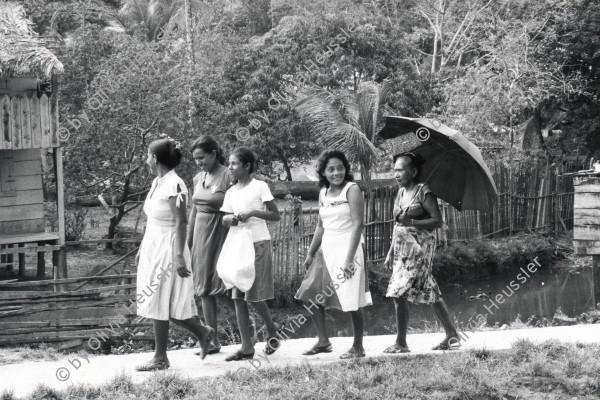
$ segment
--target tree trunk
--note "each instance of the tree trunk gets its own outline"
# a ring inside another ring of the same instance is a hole
[[[193,135],[195,132],[193,121],[194,108],[193,97],[193,87],[192,80],[194,76],[195,69],[195,60],[193,52],[193,41],[194,41],[192,21],[193,18],[190,0],[184,0],[185,21],[186,31],[186,53],[188,65],[188,70],[189,72],[187,82],[187,124]]]
[[[291,169],[282,148],[278,147],[276,147],[277,152],[282,163],[286,174],[286,181],[290,181],[294,180],[292,178]]]

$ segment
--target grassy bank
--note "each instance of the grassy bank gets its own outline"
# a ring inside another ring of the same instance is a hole
[[[331,365],[319,366],[307,364],[277,369],[265,367],[257,371],[243,371],[218,377],[191,380],[174,373],[157,373],[141,384],[134,384],[128,375],[116,376],[110,383],[98,388],[75,386],[61,393],[41,386],[27,399],[44,400],[121,400],[139,398],[154,400],[179,399],[183,400],[202,399],[388,399],[399,398],[428,399],[528,399],[598,398],[600,394],[600,346],[562,344],[555,341],[535,345],[528,341],[518,341],[509,351],[493,352],[484,349],[455,353],[449,352],[439,356],[384,357],[335,364],[333,369]],[[4,392],[0,398],[4,400],[17,400],[10,393]]]

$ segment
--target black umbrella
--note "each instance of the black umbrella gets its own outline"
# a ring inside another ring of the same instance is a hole
[[[497,200],[498,194],[492,175],[484,161],[479,149],[464,137],[461,133],[434,120],[423,118],[386,117],[385,127],[378,134],[385,139],[390,139],[409,133],[414,133],[421,144],[411,150],[412,153],[421,155],[425,161],[422,169],[420,178],[423,182],[427,183],[436,195],[453,206],[458,210],[475,210],[488,211]]]

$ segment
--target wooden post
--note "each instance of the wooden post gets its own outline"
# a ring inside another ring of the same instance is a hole
[[[37,272],[36,274],[37,278],[44,279],[45,277],[45,252],[40,250],[37,254]],[[39,246],[43,245],[43,243],[38,243],[38,247]]]
[[[53,152],[54,170],[56,179],[57,199],[58,227],[59,225],[59,245],[63,247],[58,253],[57,266],[59,279],[67,278],[66,258],[65,243],[65,221],[64,198],[64,181],[63,172],[62,147],[54,147]]]
[[[593,279],[594,307],[599,309],[600,307],[596,305],[600,303],[600,255],[593,255],[592,258]]]
[[[8,272],[12,272],[13,270],[13,255],[12,253],[6,255],[7,270]],[[9,248],[13,248],[13,246],[14,245],[10,244],[6,246]]]
[[[24,253],[20,253],[19,252],[18,257],[19,273],[18,271],[19,276],[24,277],[25,275],[25,255]],[[26,245],[23,243],[21,243],[17,245],[20,248],[22,248]]]

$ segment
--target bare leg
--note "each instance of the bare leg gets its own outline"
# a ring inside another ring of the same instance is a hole
[[[235,302],[236,316],[242,342],[242,346],[241,351],[244,354],[249,354],[254,353],[254,348],[251,341],[250,322],[249,312],[248,305],[246,301],[241,299],[235,299],[234,302]]]
[[[149,364],[164,362],[168,363],[167,351],[168,339],[169,325],[169,321],[157,320],[153,320],[153,326],[155,342],[155,352],[154,357],[150,360]]]
[[[251,302],[252,305],[260,316],[266,326],[268,337],[275,337],[277,334],[277,329],[271,317],[270,311],[268,307],[264,301],[258,302]]]
[[[397,338],[395,343],[391,346],[384,350],[385,353],[389,353],[408,352],[409,350],[406,340],[407,331],[408,327],[409,315],[409,305],[404,297],[399,297],[397,298],[393,298],[395,307],[396,314],[397,330]]]
[[[197,317],[193,317],[185,320],[180,320],[172,318],[169,319],[176,324],[190,331],[197,337],[199,341],[203,341],[209,333],[212,330],[206,326],[201,324]]]
[[[317,344],[315,346],[319,347],[324,346],[331,344],[329,338],[327,334],[326,317],[326,312],[324,307],[318,306],[317,310],[312,314],[311,318],[317,334],[318,340]]]
[[[457,332],[453,324],[446,304],[443,299],[439,299],[441,300],[432,304],[432,308],[434,312],[436,317],[440,322],[443,326],[446,333],[446,340],[458,337]]]
[[[197,317],[193,317],[185,320],[180,320],[172,318],[170,320],[178,325],[185,328],[193,333],[198,339],[201,349],[200,354],[203,360],[208,353],[209,347],[215,332],[212,328],[202,325]]]
[[[350,311],[353,326],[354,342],[352,347],[358,350],[362,350],[364,353],[363,342],[363,335],[364,321],[363,312],[361,308],[356,311]]]
[[[220,348],[221,346],[217,332],[217,300],[215,296],[202,296],[201,298],[203,315],[206,323],[210,327],[215,330],[215,334],[213,338],[213,343],[215,348]]]

